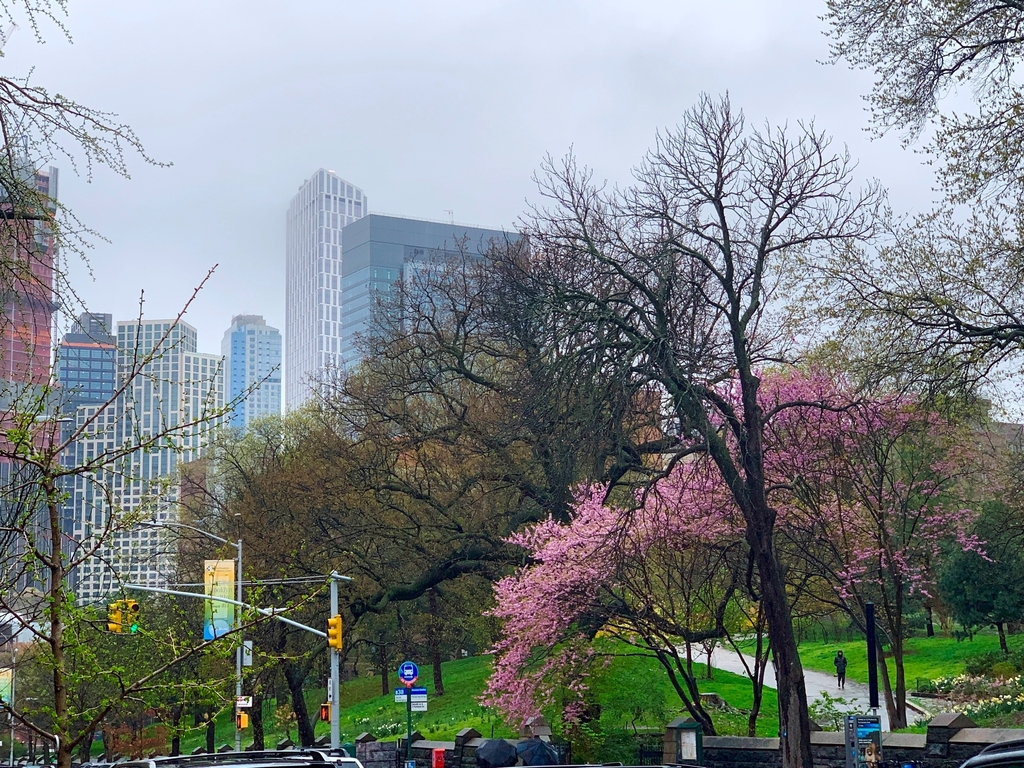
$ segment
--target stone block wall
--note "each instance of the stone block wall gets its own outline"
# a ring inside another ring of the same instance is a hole
[[[912,762],[932,768],[955,768],[990,744],[1024,738],[1024,729],[982,729],[961,714],[942,714],[931,720],[927,734],[882,733],[883,758],[887,761]],[[708,768],[781,768],[778,739],[723,736],[708,736],[703,739],[704,765]],[[431,768],[434,749],[444,749],[445,768],[476,768],[476,748],[486,741],[474,729],[465,729],[457,734],[455,742],[428,741],[414,732],[411,753],[417,768]],[[364,734],[356,739],[357,756],[366,768],[403,768],[405,757],[405,739],[395,742],[377,742],[371,734]],[[812,754],[815,768],[845,768],[844,739],[841,733],[817,732],[812,734]],[[674,735],[670,727],[665,733],[663,763],[674,763]]]

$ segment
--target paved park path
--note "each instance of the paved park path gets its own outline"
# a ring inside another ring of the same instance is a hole
[[[841,697],[851,704],[850,712],[868,712],[869,693],[867,684],[847,680],[843,690],[839,690],[835,676],[805,668],[804,673],[806,690],[809,704],[819,698],[824,691],[834,697]],[[745,676],[746,674],[739,654],[729,648],[717,647],[712,656],[713,667]],[[775,689],[777,685],[773,668],[770,664],[765,673],[765,686]],[[884,704],[879,710],[882,720],[882,730],[888,730],[888,720]],[[753,660],[748,657],[748,663],[753,667]]]

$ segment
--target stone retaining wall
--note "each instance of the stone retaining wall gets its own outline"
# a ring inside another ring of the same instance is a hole
[[[1024,729],[980,729],[967,717],[952,712],[936,716],[929,724],[927,734],[882,733],[883,758],[887,761],[912,762],[934,768],[955,768],[990,744],[1024,738]],[[781,768],[779,739],[724,736],[708,736],[703,739],[704,765],[708,768]],[[455,742],[427,741],[418,733],[413,734],[411,753],[417,768],[431,768],[433,749],[445,750],[445,768],[476,768],[476,748],[485,741],[474,729],[464,729],[457,734]],[[395,742],[377,742],[371,734],[363,734],[356,739],[357,756],[366,768],[402,768],[405,758],[405,738]],[[812,735],[812,754],[815,768],[845,768],[844,742],[843,733],[817,732]],[[668,764],[675,762],[674,747],[675,739],[670,727],[665,733],[663,763]]]

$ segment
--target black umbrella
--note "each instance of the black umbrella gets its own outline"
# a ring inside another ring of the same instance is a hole
[[[516,749],[517,754],[522,760],[524,766],[543,766],[559,764],[558,755],[552,745],[536,737],[519,743]]]
[[[477,764],[479,768],[508,768],[515,765],[518,758],[515,746],[502,739],[491,739],[486,741],[477,748],[476,753]]]

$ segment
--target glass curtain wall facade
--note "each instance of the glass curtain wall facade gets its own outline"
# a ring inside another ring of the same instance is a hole
[[[347,369],[359,363],[358,336],[368,330],[376,302],[390,294],[394,285],[400,281],[411,279],[415,273],[464,254],[469,258],[481,260],[492,244],[500,246],[516,236],[497,230],[450,223],[375,214],[371,214],[345,227],[341,304],[342,364]]]
[[[58,383],[60,387],[59,406],[62,413],[73,413],[80,405],[105,403],[112,398],[115,390],[115,372],[117,360],[116,340],[112,333],[112,316],[107,314],[84,313],[77,320],[70,331],[65,334],[57,350],[56,366]]]
[[[81,602],[91,602],[116,591],[121,582],[163,586],[174,580],[176,549],[166,529],[138,527],[122,531],[117,524],[124,514],[138,512],[145,519],[157,522],[175,521],[180,490],[180,467],[203,456],[212,433],[222,424],[225,395],[223,357],[197,352],[197,330],[184,322],[169,320],[119,322],[116,329],[118,381],[125,381],[143,358],[153,355],[114,403],[97,414],[98,406],[82,405],[74,416],[81,426],[90,415],[98,415],[93,427],[71,448],[67,461],[80,463],[124,444],[145,446],[118,464],[108,464],[96,478],[77,476],[69,493],[67,514],[76,546],[97,550],[75,573],[76,598]],[[170,428],[178,431],[159,439]]]
[[[261,417],[281,414],[281,371],[282,341],[280,332],[267,324],[261,315],[239,315],[232,318],[231,327],[224,333],[221,350],[225,361],[228,402],[235,403],[229,418],[230,426],[244,429],[253,421]]]
[[[286,217],[286,287],[285,366],[286,408],[292,409],[300,406],[310,398],[317,380],[326,371],[340,366],[342,347],[342,228],[367,215],[367,199],[364,193],[332,172],[320,169],[301,186],[289,205]]]

